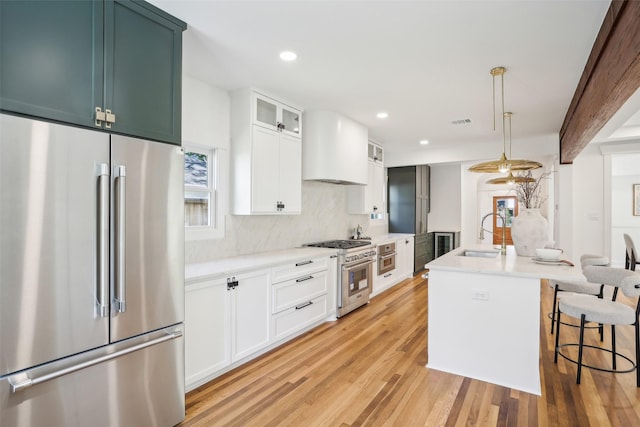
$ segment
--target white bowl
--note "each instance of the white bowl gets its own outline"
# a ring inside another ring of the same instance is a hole
[[[541,249],[536,249],[536,254],[538,258],[548,260],[558,260],[563,251],[561,249],[543,248],[539,248]]]

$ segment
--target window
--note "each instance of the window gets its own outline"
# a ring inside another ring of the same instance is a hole
[[[216,227],[216,194],[215,151],[212,149],[193,147],[185,147],[185,153],[184,158],[185,164],[184,168],[185,174],[184,178],[185,188],[185,227],[189,228],[204,227]]]

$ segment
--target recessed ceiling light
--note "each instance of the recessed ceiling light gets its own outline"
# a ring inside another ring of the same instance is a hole
[[[429,141],[425,139],[419,141],[421,145],[425,145],[429,144]]]
[[[295,52],[289,51],[284,51],[282,52],[281,52],[279,56],[280,56],[281,60],[286,61],[293,61],[297,59],[297,55]]]
[[[377,113],[376,117],[382,119],[384,119],[388,117],[388,113],[384,112],[381,112]]]

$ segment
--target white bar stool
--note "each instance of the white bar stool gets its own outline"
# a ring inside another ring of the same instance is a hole
[[[621,373],[636,371],[636,377],[637,387],[640,387],[640,371],[637,366],[640,355],[640,328],[638,319],[640,311],[640,274],[626,269],[598,266],[588,266],[582,269],[588,281],[618,287],[628,297],[637,297],[635,310],[627,305],[613,301],[579,295],[560,298],[558,307],[556,329],[556,339],[554,363],[557,363],[558,355],[578,365],[576,383],[580,385],[581,371],[583,366],[588,368],[606,372]],[[587,322],[611,325],[612,344],[610,349],[584,344],[584,330]],[[635,325],[635,360],[617,352],[616,345],[615,329],[616,325]],[[562,314],[580,319],[579,343],[570,343],[560,344],[560,328]],[[612,369],[588,365],[583,363],[583,351],[585,347],[608,352],[612,355]],[[575,360],[560,352],[561,348],[578,345],[578,359]],[[616,360],[619,356],[631,363],[631,368],[623,370],[618,370]]]

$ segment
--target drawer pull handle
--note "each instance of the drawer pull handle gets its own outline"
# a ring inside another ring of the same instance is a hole
[[[298,283],[306,281],[314,278],[311,274],[310,276],[302,278],[296,279],[297,284]]]
[[[305,265],[313,263],[313,261],[312,260],[309,260],[301,262],[295,264],[296,267]]]
[[[295,307],[296,311],[297,310],[304,308],[313,304],[313,302],[311,301],[308,302]]]
[[[385,275],[382,277],[386,278],[390,277],[392,274],[393,273],[389,273]]]

